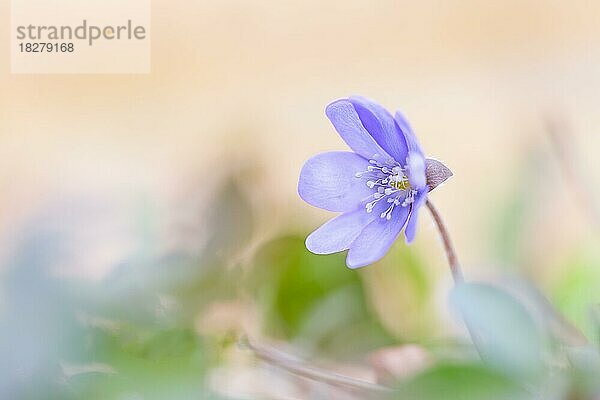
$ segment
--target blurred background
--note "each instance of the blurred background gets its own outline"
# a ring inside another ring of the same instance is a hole
[[[565,315],[560,324],[596,340],[600,277],[599,227],[600,147],[600,3],[589,1],[301,1],[175,1],[152,1],[152,74],[142,75],[10,75],[8,29],[1,29],[0,110],[0,394],[10,399],[369,398],[387,382],[408,386],[413,398],[439,398],[441,392],[487,399],[489,387],[512,391],[513,378],[477,362],[467,331],[447,303],[452,283],[438,236],[428,215],[421,217],[417,242],[409,248],[399,242],[381,262],[355,272],[344,267],[344,255],[313,256],[304,248],[304,237],[332,215],[301,202],[296,192],[299,170],[313,153],[346,148],[323,113],[331,100],[357,94],[375,99],[392,111],[400,108],[410,120],[426,152],[449,166],[455,176],[431,195],[449,227],[467,278],[515,288],[516,281],[547,300],[546,307]],[[573,385],[569,377],[553,393],[566,398]],[[0,2],[0,17],[8,22],[10,1]]]

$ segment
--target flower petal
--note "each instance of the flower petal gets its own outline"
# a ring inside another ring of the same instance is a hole
[[[415,238],[418,219],[418,215],[420,207],[426,202],[427,198],[427,191],[423,191],[418,194],[416,199],[413,204],[409,219],[404,232],[407,245],[413,242]]]
[[[334,126],[337,132],[353,151],[367,159],[380,159],[386,161],[392,158],[375,140],[364,127],[352,103],[345,99],[341,99],[329,104],[326,108],[326,114]]]
[[[403,133],[407,143],[409,152],[415,152],[423,156],[424,156],[424,152],[423,152],[416,136],[413,130],[405,116],[398,110],[395,115],[394,119]]]
[[[347,266],[352,269],[362,267],[373,263],[381,259],[387,252],[399,234],[406,222],[408,217],[408,207],[399,207],[393,212],[391,221],[380,218],[378,218],[367,225],[350,247],[346,261]]]
[[[422,154],[418,153],[414,151],[410,151],[407,158],[408,172],[408,177],[410,182],[413,187],[419,191],[425,190],[426,184],[426,164],[425,159]]]
[[[365,227],[376,218],[379,218],[379,214],[373,213],[367,213],[364,207],[360,207],[354,211],[342,214],[335,218],[330,220],[309,235],[306,240],[306,246],[309,251],[316,254],[329,254],[342,251],[348,249],[351,244],[358,236]]]
[[[348,152],[330,152],[319,154],[308,160],[303,167],[299,177],[298,192],[301,198],[311,205],[331,211],[342,212],[354,210],[361,201],[372,194],[372,190],[368,188],[364,180],[355,176],[356,172],[365,171],[369,164],[367,160],[354,153]]]
[[[404,135],[391,114],[385,108],[371,100],[360,96],[353,96],[348,99],[353,105],[363,125],[369,133],[384,150],[397,161],[404,163],[407,157],[408,151],[408,145]]]

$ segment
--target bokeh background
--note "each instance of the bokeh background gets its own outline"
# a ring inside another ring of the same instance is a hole
[[[429,216],[421,218],[417,242],[409,248],[399,242],[382,262],[355,272],[345,268],[343,255],[317,257],[304,250],[304,237],[331,216],[302,202],[296,194],[298,174],[305,160],[315,153],[346,147],[323,114],[325,105],[335,99],[357,93],[374,99],[392,110],[401,109],[412,123],[427,154],[448,164],[455,176],[430,196],[447,221],[467,278],[499,283],[514,279],[533,285],[567,320],[593,338],[597,331],[591,307],[599,301],[600,261],[598,200],[600,183],[600,112],[600,4],[592,1],[311,1],[152,1],[152,74],[143,75],[12,75],[9,60],[9,0],[0,2],[0,37],[0,157],[0,393],[7,398],[187,399],[192,398],[349,398],[356,394],[282,367],[291,353],[308,363],[367,382],[408,381],[442,360],[454,359],[470,341],[463,325],[447,305],[452,284],[437,234]],[[448,369],[436,375],[443,382],[472,387],[475,379],[489,389],[487,371]],[[253,345],[286,350],[270,361]]]

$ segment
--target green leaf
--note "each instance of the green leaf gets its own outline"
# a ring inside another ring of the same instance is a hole
[[[543,371],[543,354],[546,338],[526,308],[516,299],[506,292],[490,285],[477,283],[463,283],[455,287],[451,294],[451,302],[465,322],[475,339],[475,343],[483,358],[487,363],[509,375],[526,379],[539,376]]]
[[[441,399],[448,400],[508,400],[531,399],[515,382],[503,375],[479,365],[439,365],[400,385],[395,392],[392,398],[400,400],[404,399],[435,400]]]
[[[310,253],[306,250],[303,237],[295,236],[288,236],[273,240],[261,248],[256,258],[251,281],[258,301],[266,317],[265,328],[267,334],[290,340],[296,338],[301,339],[304,344],[337,356],[343,357],[393,343],[392,339],[382,327],[375,314],[370,311],[361,279],[358,273],[345,267],[344,254],[318,256]]]

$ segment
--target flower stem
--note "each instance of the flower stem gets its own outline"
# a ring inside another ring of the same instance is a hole
[[[450,269],[456,286],[464,282],[464,278],[462,272],[458,259],[448,232],[439,213],[431,201],[427,200],[426,204],[435,222],[443,242]],[[467,319],[462,314],[463,321],[475,348],[481,359],[485,359],[481,340]]]
[[[455,284],[462,283],[464,280],[461,268],[449,234],[438,211],[430,200],[426,200],[426,205],[430,212],[437,227],[443,242],[445,251],[449,265]]]

